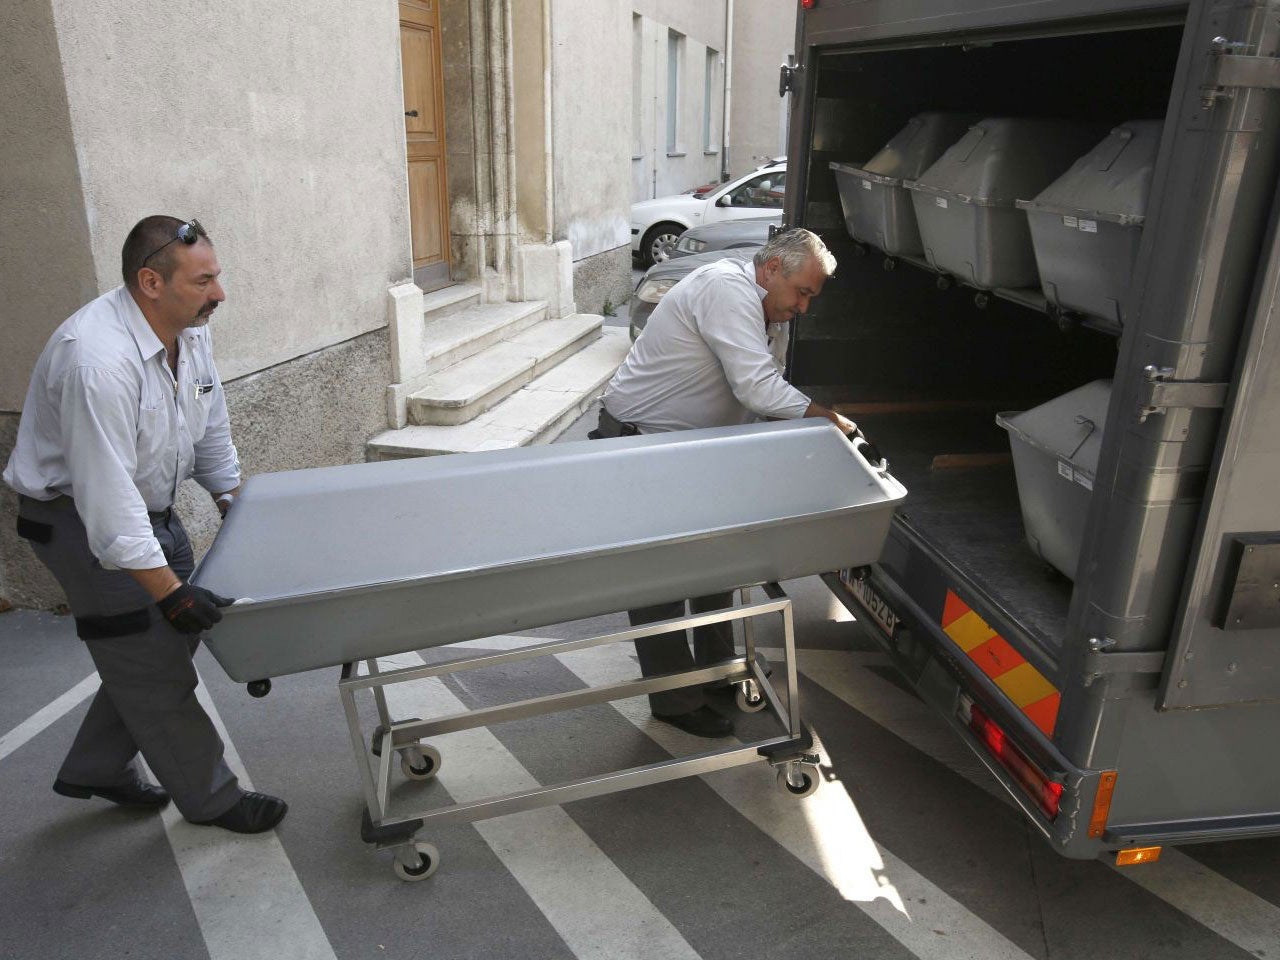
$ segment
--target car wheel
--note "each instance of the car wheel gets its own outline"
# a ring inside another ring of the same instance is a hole
[[[660,262],[664,262],[670,258],[670,252],[685,229],[678,224],[666,222],[654,225],[646,232],[641,244],[641,261],[646,268]]]

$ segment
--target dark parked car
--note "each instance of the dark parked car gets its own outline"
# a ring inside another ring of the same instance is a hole
[[[773,216],[720,222],[692,228],[682,234],[669,255],[672,259],[698,254],[738,248],[762,246],[768,239],[770,227],[781,224],[781,214]]]

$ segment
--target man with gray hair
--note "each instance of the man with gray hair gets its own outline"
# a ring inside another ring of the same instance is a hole
[[[666,293],[604,392],[598,427],[590,436],[597,438],[741,424],[764,418],[826,417],[847,434],[857,430],[854,424],[834,411],[818,405],[784,380],[783,373],[790,321],[805,312],[836,267],[835,259],[817,235],[800,227],[777,234],[746,263],[731,256],[699,267]],[[635,641],[643,675],[676,672],[734,657],[731,623],[721,623],[695,629],[692,658],[683,630]],[[698,736],[717,737],[732,734],[732,721],[709,707],[703,690],[683,687],[649,696],[654,716]],[[629,611],[633,626],[684,615],[684,600]],[[732,593],[690,599],[694,614],[731,606]]]

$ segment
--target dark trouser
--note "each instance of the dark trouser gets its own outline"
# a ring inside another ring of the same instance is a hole
[[[650,676],[687,670],[736,656],[731,622],[721,622],[693,629],[693,652],[691,656],[686,630],[680,630],[634,641],[643,676]],[[651,711],[657,715],[669,716],[690,712],[707,703],[700,687],[686,687],[649,695]],[[685,599],[628,611],[630,623],[634,626],[685,616]],[[633,424],[618,421],[601,404],[597,428],[588,435],[593,439],[636,435],[638,431]],[[693,598],[687,600],[693,614],[727,608],[733,605],[732,592]]]
[[[643,676],[684,671],[729,659],[736,655],[731,621],[723,621],[693,629],[693,652],[691,656],[686,631],[680,630],[636,640],[635,645]],[[695,710],[706,703],[702,687],[692,686],[649,695],[651,710],[656,715],[670,716]],[[632,626],[685,616],[685,600],[671,602],[627,611]],[[730,592],[688,599],[692,613],[697,614],[731,607],[734,595]]]
[[[197,677],[192,661],[201,637],[183,635],[167,622],[138,582],[123,570],[105,570],[90,553],[85,530],[70,498],[44,502],[22,497],[19,509],[20,532],[62,587],[102,682],[57,776],[70,783],[85,786],[118,786],[136,781],[141,776],[136,758],[139,751],[187,820],[212,819],[229,809],[241,795],[237,780],[223,759],[223,742],[196,696]],[[168,511],[152,517],[153,530],[173,571],[185,581],[195,565],[189,539],[176,514]]]

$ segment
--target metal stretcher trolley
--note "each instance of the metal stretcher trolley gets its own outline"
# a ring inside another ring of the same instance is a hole
[[[230,677],[262,696],[271,677],[339,665],[339,686],[367,804],[361,837],[394,853],[397,875],[419,880],[435,872],[440,854],[417,834],[426,824],[478,820],[764,760],[778,768],[781,785],[802,797],[818,787],[812,741],[800,719],[791,606],[777,581],[877,561],[895,508],[906,492],[860,438],[850,441],[826,420],[804,420],[258,475],[249,480],[193,581],[221,595],[240,598],[210,635],[209,648]],[[714,681],[738,684],[737,703],[745,710],[771,710],[783,729],[774,737],[529,791],[436,809],[400,811],[389,802],[393,755],[409,780],[428,780],[440,769],[440,753],[424,739],[445,733]],[[384,692],[385,686],[638,638],[714,622],[742,620],[743,655],[715,665],[434,718],[392,719]],[[383,672],[376,658],[760,584],[767,598],[753,603],[743,588],[741,606],[584,639],[547,642],[507,652]],[[754,657],[753,618],[780,614],[784,629],[786,700],[784,704]],[[372,690],[380,722],[369,746],[354,701],[359,691]]]

